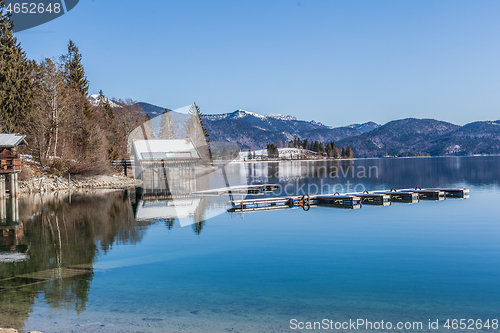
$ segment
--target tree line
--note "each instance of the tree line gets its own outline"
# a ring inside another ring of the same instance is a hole
[[[74,41],[70,40],[67,46],[67,52],[57,58],[48,58],[38,61],[28,59],[12,32],[13,24],[9,13],[4,12],[4,1],[0,0],[0,132],[26,134],[28,146],[24,148],[24,153],[29,155],[42,167],[57,172],[80,174],[102,173],[110,170],[110,161],[127,157],[127,136],[135,128],[148,119],[141,107],[131,100],[120,100],[111,102],[101,91],[95,103],[90,103],[88,99],[89,82],[82,61],[82,55]]]
[[[295,148],[307,150],[317,153],[317,154],[333,158],[354,158],[354,153],[350,147],[348,146],[340,150],[336,145],[334,141],[323,143],[316,140],[314,141],[309,141],[306,139],[302,140],[301,138],[297,137],[288,142],[288,148]],[[279,148],[283,148],[283,144],[280,139],[276,144],[272,143],[268,144],[267,146],[268,158],[279,158]]]

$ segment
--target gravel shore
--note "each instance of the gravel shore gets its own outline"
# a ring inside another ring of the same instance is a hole
[[[19,192],[24,194],[37,193],[44,193],[62,190],[87,189],[116,189],[136,186],[138,182],[133,178],[116,175],[109,176],[105,175],[101,175],[99,176],[71,178],[70,179],[61,177],[36,176],[29,180],[19,181]]]

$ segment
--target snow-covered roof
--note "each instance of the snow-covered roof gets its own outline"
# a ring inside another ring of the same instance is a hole
[[[181,139],[179,140],[134,140],[133,145],[134,157],[139,160],[161,160],[184,159],[201,159],[201,156],[195,146],[190,139]]]
[[[10,148],[18,146],[24,139],[27,135],[15,134],[2,134],[4,133],[0,134],[0,147],[5,148]]]

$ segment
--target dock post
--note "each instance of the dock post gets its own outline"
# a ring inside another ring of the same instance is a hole
[[[15,188],[16,198],[19,194],[19,186],[18,177],[18,173],[13,174],[15,175]]]
[[[6,214],[7,216],[6,209],[6,198],[4,197],[2,198],[0,198],[0,221],[1,223],[5,223],[6,221]]]
[[[0,199],[4,199],[6,195],[6,188],[5,179],[5,175],[0,175]]]
[[[19,201],[17,197],[13,199],[15,202],[15,208],[16,212],[15,217],[15,221],[18,222],[19,220]]]
[[[16,218],[18,215],[16,208],[18,208],[17,204],[16,206],[17,201],[15,197],[11,197],[11,218],[13,222],[17,222],[17,220]]]
[[[10,197],[12,198],[16,196],[17,196],[16,189],[15,173],[12,173],[10,176]]]

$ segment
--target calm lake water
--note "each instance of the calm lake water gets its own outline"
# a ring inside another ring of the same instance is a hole
[[[137,190],[22,198],[16,203],[5,201],[5,218],[0,221],[0,254],[0,327],[13,327],[24,331],[67,332],[294,332],[289,321],[318,322],[326,319],[341,323],[359,319],[374,322],[423,322],[423,328],[391,329],[400,332],[429,331],[427,322],[439,320],[439,332],[472,331],[447,329],[444,325],[447,319],[481,319],[483,323],[500,319],[500,157],[458,157],[452,158],[384,159],[319,162],[246,163],[226,166],[230,183],[276,183],[281,185],[282,194],[322,193],[416,187],[458,187],[470,189],[470,198],[427,201],[411,204],[397,203],[384,207],[364,205],[360,210],[320,207],[234,214],[225,212],[227,197],[184,198],[174,207],[166,201],[144,201]],[[204,187],[217,187],[221,179],[218,173],[198,180]],[[481,330],[500,333],[498,327]]]

